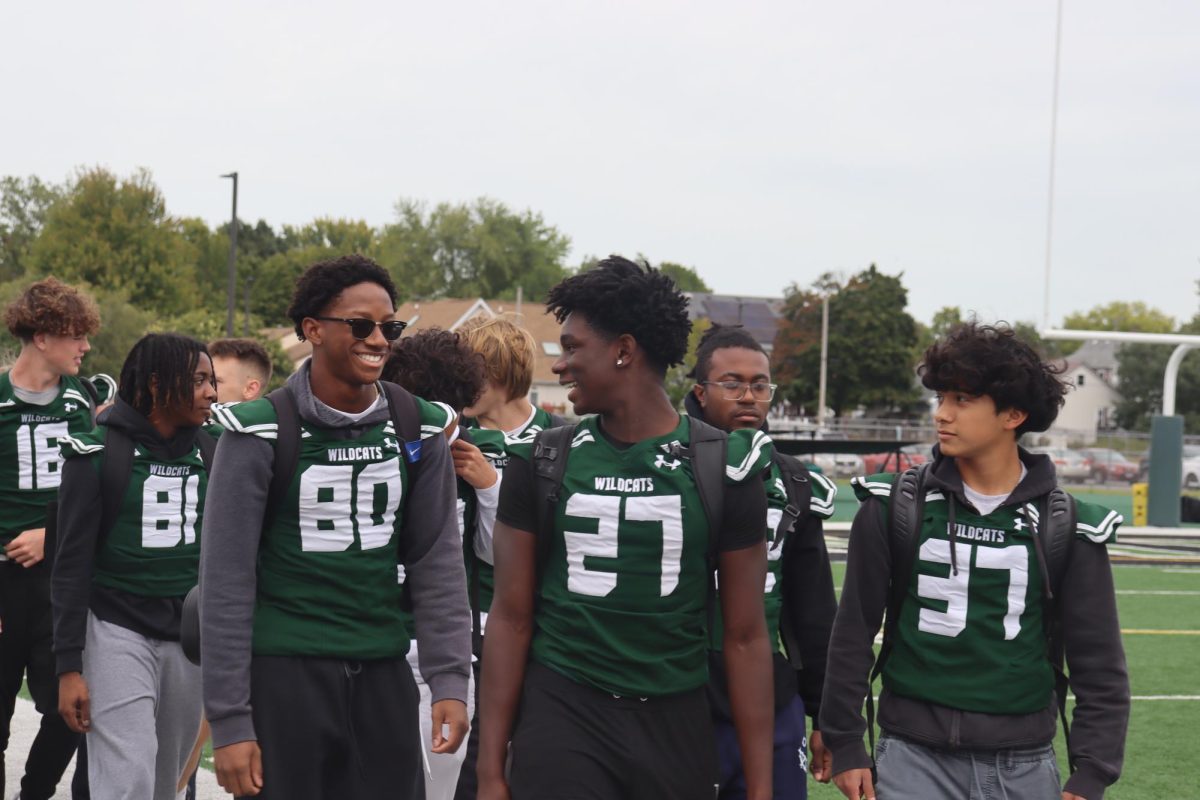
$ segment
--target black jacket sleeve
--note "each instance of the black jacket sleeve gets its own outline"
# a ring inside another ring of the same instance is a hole
[[[57,550],[52,568],[51,595],[53,622],[53,650],[56,655],[56,673],[82,672],[82,654],[85,644],[88,611],[102,511],[99,473],[91,458],[70,458],[64,464],[59,493],[57,525]]]
[[[783,610],[781,624],[785,629],[784,642],[794,642],[800,652],[789,654],[793,663],[799,662],[802,666],[797,672],[797,685],[807,713],[813,720],[814,729],[819,729],[819,718],[829,642],[837,609],[831,566],[823,534],[823,521],[818,517],[809,513],[803,527],[784,542],[782,577]]]
[[[1069,743],[1076,770],[1066,783],[1064,789],[1090,799],[1103,797],[1104,788],[1117,781],[1123,764],[1125,737],[1130,713],[1130,688],[1125,656],[1122,643],[1112,576],[1105,546],[1078,538],[1073,544],[1059,599],[1067,666],[1071,689],[1076,698]]]
[[[862,710],[869,687],[869,677],[874,662],[873,641],[881,626],[887,602],[891,565],[885,505],[878,499],[868,498],[857,512],[851,528],[845,581],[830,640],[820,716],[820,727],[826,745],[832,753],[834,774],[851,769],[872,767],[872,762],[863,741],[867,726]]]

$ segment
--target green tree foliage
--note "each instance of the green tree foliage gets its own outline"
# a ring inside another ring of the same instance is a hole
[[[810,409],[816,408],[819,382],[822,291],[829,293],[829,326],[827,404],[838,416],[860,406],[891,411],[904,410],[919,398],[915,383],[913,351],[917,343],[916,323],[906,311],[907,293],[899,276],[884,275],[873,265],[840,285],[832,275],[823,276],[811,290],[793,286],[786,292],[782,324],[773,348],[774,374],[787,400]]]
[[[25,274],[29,255],[35,241],[43,228],[49,210],[61,197],[62,191],[59,187],[44,183],[34,175],[23,180],[14,176],[0,177],[0,281],[12,280]]]
[[[1086,312],[1075,312],[1064,317],[1063,327],[1067,329],[1088,330],[1166,333],[1175,330],[1176,322],[1172,317],[1140,301],[1115,301],[1107,304],[1096,306]],[[1062,355],[1069,355],[1082,346],[1082,341],[1067,341],[1059,342],[1058,349]]]
[[[482,197],[470,204],[441,203],[428,211],[423,203],[405,199],[396,204],[396,221],[382,229],[377,254],[381,263],[391,271],[404,298],[458,297],[513,298],[519,285],[527,298],[542,299],[550,288],[568,274],[564,262],[571,240],[533,211],[515,212],[499,201]]]
[[[681,291],[694,292],[713,292],[709,286],[693,268],[672,262],[661,262],[657,267],[663,272],[672,278]]]
[[[45,223],[30,252],[27,275],[54,275],[67,282],[84,283],[102,290],[127,292],[130,303],[171,313],[194,307],[202,293],[195,279],[195,250],[183,236],[179,222],[167,214],[164,198],[144,169],[123,180],[101,168],[80,172],[61,200],[53,204],[46,214]]]
[[[688,375],[695,365],[695,354],[701,338],[711,325],[710,320],[703,318],[694,321],[688,340],[687,353],[684,363],[670,368],[666,374],[665,385],[672,404],[678,410],[683,411],[683,401],[697,381]]]
[[[1174,348],[1170,346],[1132,343],[1123,345],[1117,350],[1118,373],[1120,380],[1118,388],[1122,398],[1116,409],[1118,426],[1132,430],[1149,431],[1152,416],[1161,413],[1163,381],[1167,362]],[[1200,352],[1192,351],[1185,356],[1179,370],[1176,394],[1176,414],[1185,417],[1185,431],[1190,434],[1200,433]],[[1200,334],[1200,313],[1178,329],[1179,333]]]

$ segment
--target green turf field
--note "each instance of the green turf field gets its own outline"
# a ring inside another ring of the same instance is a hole
[[[1195,767],[1194,742],[1200,722],[1200,668],[1196,664],[1196,654],[1200,652],[1200,569],[1176,569],[1140,566],[1116,566],[1114,570],[1125,648],[1131,679],[1133,700],[1123,777],[1105,796],[1114,800],[1148,800],[1160,798],[1200,798],[1200,771]],[[835,800],[843,796],[835,788],[810,782],[811,800]],[[1062,772],[1066,777],[1065,749],[1060,735],[1056,745]],[[840,585],[844,565],[835,563],[835,583]]]

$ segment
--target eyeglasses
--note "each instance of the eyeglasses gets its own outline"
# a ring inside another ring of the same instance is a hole
[[[768,401],[773,399],[778,384],[763,382],[755,382],[731,381],[701,381],[701,385],[712,385],[719,386],[723,391],[723,399],[730,400],[739,400],[743,398],[747,387],[749,388],[752,398],[757,401]]]
[[[364,340],[368,338],[377,326],[386,340],[390,342],[399,338],[407,326],[407,322],[395,320],[379,322],[364,318],[341,318],[322,316],[312,317],[319,321],[341,322],[350,326],[351,334],[355,339]]]

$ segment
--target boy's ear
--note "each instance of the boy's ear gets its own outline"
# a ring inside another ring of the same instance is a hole
[[[702,384],[698,383],[692,387],[692,392],[702,408],[706,408],[706,393],[705,388]]]
[[[1010,408],[1000,412],[1003,426],[1005,430],[1015,430],[1023,424],[1027,420],[1029,415],[1027,411],[1014,408]]]

